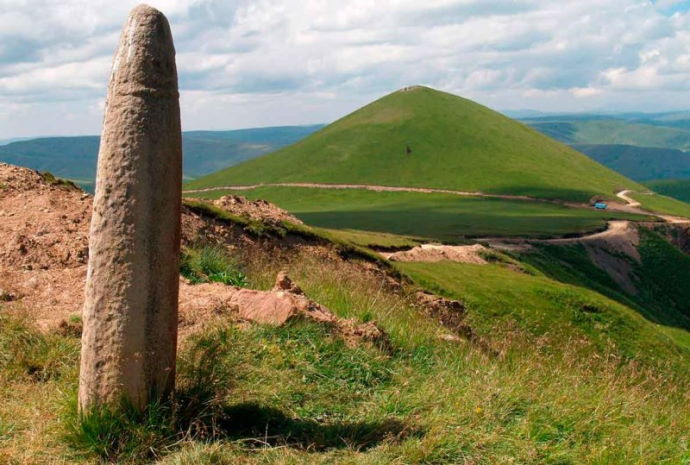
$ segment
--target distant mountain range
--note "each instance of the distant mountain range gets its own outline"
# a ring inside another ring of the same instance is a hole
[[[690,149],[690,123],[686,120],[673,120],[669,122],[662,120],[639,120],[609,117],[598,115],[579,115],[559,118],[549,117],[523,119],[522,121],[534,128],[560,141],[571,144],[582,144],[629,145],[646,147],[671,148],[685,151]]]
[[[637,113],[617,114],[542,115],[520,118],[523,122],[551,137],[568,144],[602,164],[634,180],[643,182],[649,187],[661,193],[688,202],[690,199],[690,112],[671,112],[652,114]]]
[[[665,179],[690,178],[690,153],[670,148],[643,147],[629,145],[605,144],[574,144],[574,148],[602,164],[617,171],[626,176],[638,181],[647,181],[659,179]]]
[[[21,137],[19,138],[0,139],[0,146],[6,145],[13,142],[25,140],[34,139],[37,137]]]
[[[293,126],[258,128],[224,131],[188,131],[183,133],[184,169],[185,179],[189,180],[278,149],[291,144],[319,129],[322,125]],[[74,137],[50,137],[16,141],[0,146],[0,161],[23,166],[42,171],[49,171],[57,176],[73,180],[89,190],[95,177],[98,149],[100,140],[99,136],[76,136]]]

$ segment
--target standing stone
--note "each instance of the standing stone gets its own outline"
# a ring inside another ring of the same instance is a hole
[[[89,259],[85,296],[79,393],[79,404],[82,411],[101,405],[118,408],[123,400],[142,410],[151,399],[167,396],[174,388],[178,305],[182,153],[179,102],[174,45],[169,25],[163,13],[141,4],[132,10],[120,38],[111,73],[98,160],[98,168],[90,234]]]

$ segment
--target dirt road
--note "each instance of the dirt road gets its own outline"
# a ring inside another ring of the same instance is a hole
[[[636,208],[637,208],[641,207],[641,203],[637,201],[636,201],[627,195],[628,194],[632,193],[634,191],[628,190],[624,190],[617,193],[616,196],[625,201],[629,207]]]
[[[405,192],[428,193],[437,193],[463,196],[493,198],[516,200],[547,202],[551,203],[556,201],[535,198],[527,196],[502,194],[487,194],[480,192],[462,191],[445,189],[373,185],[357,184],[337,184],[315,183],[260,183],[262,184],[247,185],[243,186],[239,185],[213,187],[200,189],[186,190],[183,193],[199,193],[228,190],[252,190],[263,187],[293,187],[308,188],[331,189],[356,189],[380,192]]]
[[[404,192],[427,193],[436,193],[469,197],[494,198],[499,199],[538,202],[554,204],[574,208],[592,208],[589,204],[557,200],[538,198],[522,195],[498,194],[489,194],[481,192],[464,191],[448,189],[413,187],[354,184],[301,183],[259,183],[261,184],[221,186],[199,189],[185,190],[184,193],[189,194],[228,190],[252,190],[263,187],[293,187],[323,189],[358,189],[379,192]],[[654,215],[668,222],[685,222],[687,219],[654,214],[641,208],[641,204],[628,196],[631,190],[622,190],[615,195],[626,203],[608,202],[608,210],[612,211],[645,215]]]
[[[608,222],[607,229],[603,231],[583,236],[570,238],[549,239],[544,241],[545,242],[561,244],[603,239],[609,239],[622,236],[627,236],[631,230],[630,225],[631,221],[619,220]]]
[[[290,187],[332,189],[358,189],[379,192],[401,192],[436,193],[470,197],[493,198],[509,200],[531,201],[554,204],[575,208],[593,208],[588,204],[536,198],[522,195],[494,194],[488,194],[481,192],[463,191],[447,189],[357,184],[295,183],[260,183],[262,184],[223,186],[183,191],[189,194],[228,190],[251,190],[263,187]],[[630,228],[630,222],[623,220],[609,221],[606,230],[577,237],[545,240],[544,242],[564,244],[602,240],[626,243],[634,240],[634,228]],[[625,189],[616,193],[617,197],[625,203],[607,202],[609,211],[623,212],[649,216],[655,216],[666,222],[673,223],[689,223],[689,219],[651,213],[642,209],[641,203],[629,196],[633,191]],[[425,253],[407,253],[399,258],[404,260],[419,261],[434,260],[439,259],[435,255],[443,255],[447,259],[459,261],[467,261],[464,248],[452,247],[441,251],[436,249],[440,246],[431,244],[424,244],[417,248]],[[478,240],[488,243],[493,247],[515,250],[529,246],[530,239],[510,238],[483,238]],[[433,257],[429,256],[432,249],[434,253]]]

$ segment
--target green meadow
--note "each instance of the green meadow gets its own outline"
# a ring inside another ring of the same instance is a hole
[[[278,464],[553,464],[684,464],[690,457],[690,417],[687,413],[687,359],[690,348],[667,334],[672,330],[653,324],[630,308],[587,289],[554,281],[526,265],[523,273],[501,265],[401,264],[399,269],[413,281],[401,291],[386,290],[377,276],[328,258],[304,253],[281,257],[270,251],[255,251],[235,259],[247,274],[249,287],[270,289],[276,272],[289,264],[290,273],[307,294],[341,316],[376,322],[390,335],[391,350],[348,346],[325,327],[298,321],[281,328],[218,322],[184,341],[180,350],[176,417],[154,409],[142,418],[102,419],[75,427],[74,410],[79,348],[78,333],[43,334],[28,321],[0,315],[0,462],[81,465],[101,463],[183,465]],[[411,297],[417,285],[449,297],[461,297],[467,308],[467,320],[486,345],[451,338],[453,331],[421,313]]]
[[[214,191],[191,195],[215,198],[229,194],[240,194],[252,199],[265,199],[289,211],[311,226],[335,229],[346,229],[394,234],[447,242],[457,242],[469,237],[494,236],[517,236],[546,237],[585,233],[605,228],[607,219],[644,219],[644,216],[561,206],[553,203],[457,196],[448,194],[400,192],[379,192],[351,189],[325,189],[290,187],[262,187],[244,191]]]

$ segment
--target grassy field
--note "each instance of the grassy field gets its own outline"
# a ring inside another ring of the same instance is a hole
[[[590,291],[495,266],[406,264],[401,267],[423,286],[466,300],[471,324],[502,355],[494,357],[470,343],[457,343],[438,337],[449,332],[421,314],[404,293],[387,292],[377,277],[328,259],[306,255],[290,258],[290,273],[307,294],[342,316],[375,321],[391,335],[392,353],[365,347],[349,347],[323,327],[298,322],[283,328],[219,325],[185,341],[179,355],[179,396],[193,391],[204,400],[188,422],[179,420],[163,426],[150,414],[139,427],[135,423],[107,438],[119,446],[109,458],[116,463],[174,465],[286,464],[569,464],[634,465],[687,463],[690,419],[687,410],[687,347],[680,346],[656,327],[629,309]],[[74,334],[41,334],[26,321],[0,316],[0,463],[93,464],[97,456],[69,435],[77,380],[78,336]],[[268,253],[241,259],[252,287],[270,288],[275,273],[286,265],[281,257]]]
[[[645,182],[645,185],[651,189],[659,193],[690,204],[690,179],[668,179],[666,180],[657,180]]]
[[[636,310],[650,321],[665,325],[690,330],[690,288],[684,284],[690,271],[690,258],[672,245],[655,232],[641,229],[639,249],[640,260],[612,251],[608,252],[613,258],[628,264],[618,269],[628,269],[630,287],[621,285],[613,280],[607,273],[593,263],[587,249],[581,244],[560,245],[550,244],[535,245],[529,250],[519,254],[520,260],[530,264],[552,279],[591,289]]]
[[[231,193],[244,195],[251,199],[265,199],[293,213],[309,225],[334,229],[350,229],[385,233],[451,242],[460,241],[467,237],[488,236],[523,236],[544,237],[586,232],[604,228],[608,218],[641,219],[641,216],[584,209],[567,208],[549,203],[466,197],[444,194],[411,193],[403,192],[377,192],[362,190],[345,190],[286,187],[264,187],[245,191],[215,191],[192,195],[214,198]]]
[[[522,124],[469,100],[421,86],[409,91],[398,91],[368,105],[287,148],[195,180],[187,184],[188,188],[280,182],[347,183],[442,188],[491,193],[522,194],[536,197],[586,201],[595,195],[610,197],[618,190],[625,188],[641,190],[638,184],[602,166],[580,153]]]
[[[337,229],[319,228],[313,228],[317,233],[321,233],[338,240],[364,247],[397,249],[398,248],[410,248],[418,245],[421,243],[426,242],[424,238],[405,236],[381,232],[361,231],[349,229]]]

